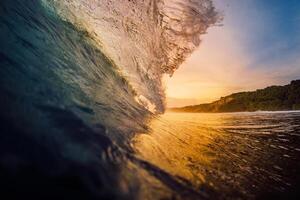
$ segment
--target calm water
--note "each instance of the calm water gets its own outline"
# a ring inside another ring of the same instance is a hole
[[[167,113],[150,122],[151,130],[147,133],[137,135],[133,141],[133,146],[138,157],[149,162],[170,174],[179,182],[188,185],[209,199],[227,199],[280,198],[295,197],[299,186],[300,152],[300,112],[258,112],[254,113],[201,114],[179,113]],[[164,195],[172,195],[173,191],[165,191]],[[158,183],[156,192],[160,187]]]

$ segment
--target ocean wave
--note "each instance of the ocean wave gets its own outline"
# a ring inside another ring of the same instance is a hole
[[[164,112],[164,92],[162,88],[161,78],[164,73],[171,75],[180,65],[193,51],[200,43],[200,35],[204,34],[208,28],[218,22],[220,18],[210,0],[162,0],[128,1],[92,0],[74,0],[70,1],[50,0],[43,0],[47,5],[52,8],[64,19],[89,32],[98,42],[102,51],[116,64],[127,79],[140,96],[141,95],[157,107],[154,109],[158,112]]]
[[[148,183],[150,179],[156,183],[159,178],[163,187],[184,191],[181,195],[192,193],[198,197],[200,193],[189,187],[188,182],[176,178],[153,165],[136,157],[132,152],[131,139],[137,134],[148,130],[146,122],[164,109],[164,93],[161,86],[161,78],[164,73],[172,74],[182,61],[199,43],[199,34],[203,34],[207,27],[216,21],[216,13],[210,1],[166,1],[95,1],[13,0],[1,0],[0,5],[0,133],[0,186],[12,199],[27,196],[37,199],[45,199],[45,195],[51,199],[62,197],[88,199],[134,199],[139,195],[140,187],[151,188],[154,192],[156,187]],[[146,170],[154,177],[136,178],[131,175],[139,173],[142,177]]]

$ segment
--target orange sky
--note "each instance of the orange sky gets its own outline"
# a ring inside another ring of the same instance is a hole
[[[254,90],[260,88],[276,84],[288,84],[291,79],[295,79],[300,73],[300,59],[299,51],[280,57],[286,52],[285,48],[289,47],[289,43],[281,39],[272,41],[262,40],[266,43],[261,44],[259,36],[266,34],[272,34],[272,30],[267,29],[273,25],[273,20],[264,13],[264,8],[261,13],[254,3],[246,4],[242,2],[254,2],[252,1],[242,1],[234,0],[234,6],[227,5],[224,0],[217,0],[217,8],[224,12],[225,18],[222,27],[213,27],[209,29],[207,34],[201,37],[202,41],[200,46],[182,65],[174,74],[172,78],[164,77],[167,99],[167,106],[172,107],[189,105],[210,102],[235,92]],[[249,48],[252,44],[254,47]],[[260,58],[265,55],[264,59]]]
[[[208,34],[204,36],[201,46],[186,61],[175,73],[172,78],[165,77],[167,99],[167,103],[169,107],[210,102],[218,99],[233,92],[236,92],[244,90],[252,90],[266,85],[270,82],[274,82],[270,78],[264,77],[264,73],[258,69],[254,70],[250,70],[246,67],[249,61],[243,50],[234,38],[230,31],[224,27],[214,27],[209,30]],[[252,81],[253,79],[256,81],[250,85],[246,84]]]

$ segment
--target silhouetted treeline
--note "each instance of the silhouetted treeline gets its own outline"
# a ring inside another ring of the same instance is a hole
[[[188,106],[180,108],[171,108],[170,111],[181,112],[228,112],[251,111],[259,111],[257,110],[266,111],[293,110],[297,110],[300,109],[300,80],[293,80],[290,84],[282,86],[271,86],[264,89],[260,89],[252,92],[245,92],[235,93],[225,97],[221,97],[221,99],[212,103],[196,105],[192,106]]]

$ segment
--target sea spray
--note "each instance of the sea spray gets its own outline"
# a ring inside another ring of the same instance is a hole
[[[183,35],[188,35],[193,32],[181,33],[178,28],[170,29],[171,17],[181,12],[177,7],[182,8],[180,1],[102,1],[1,0],[0,7],[0,95],[0,185],[3,197],[6,193],[12,199],[27,197],[34,199],[133,199],[147,195],[139,193],[146,187],[148,194],[156,194],[158,185],[161,190],[159,197],[172,193],[183,196],[188,193],[199,197],[200,193],[192,188],[185,182],[165,172],[156,166],[135,156],[131,144],[132,136],[148,131],[147,120],[155,116],[148,111],[163,112],[163,91],[161,87],[161,76],[165,73],[171,74],[176,68],[174,64],[186,55],[199,41]],[[192,41],[183,46],[185,37]],[[172,44],[177,36],[176,45]],[[191,1],[185,1],[192,5]]]
[[[200,35],[204,34],[209,27],[217,23],[221,19],[215,9],[211,0],[164,0],[122,1],[98,0],[72,0],[68,1],[54,0],[44,0],[45,4],[51,7],[64,19],[89,32],[98,42],[102,50],[119,68],[123,74],[137,92],[137,100],[140,96],[144,97],[137,102],[149,102],[157,107],[154,109],[158,112],[164,112],[164,92],[162,88],[161,78],[164,73],[171,75],[180,65],[193,51],[200,43]],[[149,103],[147,107],[153,107]]]

